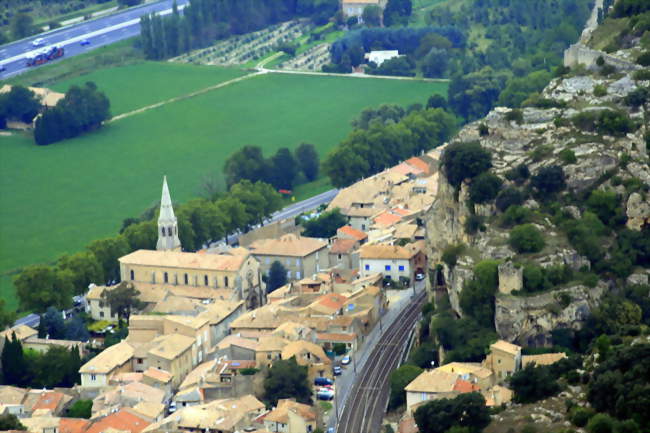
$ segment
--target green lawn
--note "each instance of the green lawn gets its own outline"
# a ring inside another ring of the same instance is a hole
[[[201,179],[210,172],[220,175],[224,160],[235,150],[246,144],[261,145],[267,155],[284,146],[292,148],[303,142],[311,142],[323,156],[350,131],[350,122],[365,107],[388,103],[408,104],[416,102],[424,103],[432,93],[446,94],[447,84],[416,81],[274,74],[257,77],[117,121],[94,133],[45,147],[36,147],[30,137],[18,135],[0,138],[0,274],[28,264],[52,261],[65,252],[77,252],[92,240],[116,234],[124,218],[136,215],[159,199],[162,176],[167,174],[174,200],[182,202],[199,194]],[[146,103],[153,94],[146,90],[146,79],[135,76],[130,78],[144,84],[138,88],[116,85],[116,75],[97,73],[93,77],[99,87],[107,89],[118,106],[128,106],[134,99]],[[323,179],[297,190],[300,198],[328,187]],[[187,68],[188,75],[198,70],[193,65],[178,65],[173,68]],[[188,81],[179,69],[179,78],[171,82]],[[8,287],[2,287],[0,293],[12,293]],[[138,89],[143,89],[143,95],[134,95]],[[8,279],[2,278],[0,284],[5,285]],[[197,72],[200,80],[207,79]]]
[[[174,63],[145,62],[136,64],[99,70],[86,75],[63,81],[51,87],[55,90],[64,92],[73,84],[82,84],[88,81],[93,81],[104,91],[111,101],[111,111],[113,116],[207,87],[250,73],[239,69]]]

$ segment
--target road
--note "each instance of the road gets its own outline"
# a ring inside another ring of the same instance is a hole
[[[399,365],[405,349],[409,335],[420,316],[422,304],[426,298],[425,291],[422,284],[416,296],[411,298],[403,311],[399,311],[399,320],[393,320],[381,335],[379,340],[367,356],[362,366],[357,367],[359,373],[350,391],[342,399],[342,407],[336,429],[336,433],[374,433],[379,432],[389,396],[389,388],[388,379],[390,372]]]
[[[139,35],[140,29],[139,19],[143,15],[155,12],[163,15],[171,12],[173,0],[161,0],[161,1],[132,8],[114,14],[65,27],[0,46],[0,64],[6,68],[5,72],[0,72],[0,80],[22,73],[29,69],[26,65],[26,58],[43,49],[43,46],[36,48],[32,46],[32,42],[39,37],[45,39],[45,46],[58,45],[65,47],[65,55],[57,61],[93,50],[93,49]],[[179,9],[183,9],[190,0],[177,0]],[[80,45],[81,40],[88,40],[91,44],[84,46]]]

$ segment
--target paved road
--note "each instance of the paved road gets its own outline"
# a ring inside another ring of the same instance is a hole
[[[0,73],[0,79],[7,78],[21,73],[29,69],[26,65],[26,57],[43,49],[43,46],[36,48],[32,46],[32,42],[39,37],[45,39],[45,46],[56,44],[65,47],[65,55],[57,61],[95,49],[101,46],[113,43],[138,35],[140,31],[139,19],[143,15],[155,12],[162,14],[170,14],[173,0],[163,0],[133,8],[104,17],[83,22],[48,32],[15,42],[0,46],[0,65],[5,67],[6,71]],[[180,10],[186,6],[190,0],[177,0]],[[79,42],[85,39],[89,41],[91,45],[81,46]]]
[[[392,301],[387,313],[382,315],[382,326],[376,326],[366,338],[362,349],[352,357],[353,362],[336,381],[336,396],[334,402],[335,407],[326,426],[336,428],[336,432],[356,433],[377,432],[384,413],[388,396],[388,375],[395,367],[407,341],[407,336],[420,314],[421,303],[425,298],[425,282],[416,282],[415,298],[413,298],[414,291],[410,290],[400,291],[402,296],[397,302]]]

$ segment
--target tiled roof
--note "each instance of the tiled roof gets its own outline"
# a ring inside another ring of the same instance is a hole
[[[412,157],[408,159],[405,162],[413,167],[417,168],[423,172],[423,173],[428,174],[430,173],[430,168],[429,164],[420,158],[416,157]]]
[[[402,219],[402,216],[391,212],[392,211],[385,211],[380,214],[374,219],[375,224],[384,227],[390,227],[394,225]]]
[[[330,253],[335,254],[346,254],[353,250],[358,240],[352,239],[336,239],[332,244],[330,249]]]
[[[123,431],[127,431],[133,433],[138,433],[150,424],[150,423],[130,410],[123,408],[117,412],[113,413],[98,421],[93,423],[86,433],[101,433],[110,428]]]
[[[299,236],[292,234],[288,234],[276,239],[266,239],[255,241],[250,245],[250,249],[253,255],[287,256],[292,257],[305,257],[317,251],[327,247],[327,242],[319,239]]]
[[[337,312],[342,309],[345,304],[347,297],[342,295],[333,293],[329,293],[322,296],[318,298],[311,304],[310,303],[310,308],[329,314],[333,314]]]
[[[194,339],[193,338],[178,334],[171,334],[169,335],[165,335],[158,337],[154,340],[155,344],[149,351],[149,354],[169,360],[175,359],[186,351],[191,348],[194,343]]]
[[[0,405],[4,405],[21,404],[25,398],[28,391],[22,388],[11,386],[0,386]]]
[[[111,372],[114,369],[126,363],[133,357],[134,351],[133,347],[127,341],[123,341],[115,345],[109,347],[93,358],[81,367],[80,373],[96,373],[103,374]]]
[[[327,342],[350,342],[356,339],[356,333],[318,333],[316,336],[318,341]]]
[[[277,407],[266,415],[263,420],[267,421],[288,424],[289,421],[288,412],[290,410],[299,415],[304,419],[311,421],[316,420],[316,415],[314,410],[311,406],[293,401],[289,399],[279,399],[277,405]]]
[[[318,357],[323,363],[327,364],[331,363],[330,359],[326,355],[322,347],[313,343],[306,341],[302,340],[298,340],[290,343],[282,350],[282,359],[288,359],[303,352],[303,351],[308,352]]]
[[[404,162],[392,167],[390,170],[400,174],[407,175],[411,174],[417,176],[424,174],[423,170],[419,169],[419,168],[405,162]]]
[[[458,378],[455,384],[454,385],[453,390],[462,393],[478,392],[480,389],[477,385],[465,380]]]
[[[59,425],[59,433],[84,433],[90,424],[90,421],[85,419],[75,418],[60,418]]]
[[[19,325],[1,332],[0,333],[0,337],[8,338],[12,338],[13,333],[15,333],[18,340],[21,341],[38,334],[36,330],[26,325]]]
[[[134,252],[118,259],[120,263],[135,265],[190,269],[205,270],[235,271],[241,268],[247,257],[240,255],[201,254],[185,252],[146,250],[138,250]]]
[[[192,316],[170,315],[164,316],[165,320],[171,323],[188,327],[197,330],[209,323],[209,318],[204,315]]]
[[[521,347],[503,340],[498,340],[498,341],[494,343],[489,347],[492,349],[497,349],[513,355],[518,355],[521,351]]]
[[[286,339],[279,337],[271,335],[267,335],[260,337],[256,349],[257,352],[278,352],[283,350],[288,343]]]
[[[232,345],[245,348],[253,351],[257,349],[257,342],[254,340],[239,337],[235,335],[228,335],[218,343],[217,346],[218,349],[224,349]]]
[[[467,374],[471,374],[477,377],[482,378],[486,378],[492,375],[492,371],[488,369],[477,363],[452,362],[436,368],[439,370],[444,371],[450,373],[454,373],[462,375]]]
[[[342,233],[359,241],[361,241],[367,238],[367,234],[362,231],[355,229],[349,225],[341,227],[336,231]]]
[[[40,409],[46,409],[50,410],[54,413],[64,399],[65,395],[59,392],[50,391],[46,392],[42,392],[36,404],[32,407],[32,411]]]
[[[563,359],[567,357],[565,353],[559,352],[561,353],[551,353],[535,355],[522,355],[522,367],[524,367],[530,363],[534,363],[537,365],[550,365]]]
[[[133,410],[139,414],[152,419],[156,419],[160,415],[164,413],[165,408],[164,404],[160,403],[141,401],[133,407]]]
[[[361,247],[360,252],[360,259],[410,259],[414,254],[406,248],[401,246],[384,244],[366,244]]]
[[[458,374],[450,373],[436,369],[430,371],[426,371],[422,373],[404,388],[406,392],[443,393],[452,392],[459,376]]]

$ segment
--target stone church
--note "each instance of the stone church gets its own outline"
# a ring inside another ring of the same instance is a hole
[[[169,188],[165,176],[163,183],[158,224],[158,237],[156,250],[137,250],[119,259],[121,280],[132,282],[138,290],[149,292],[167,289],[173,293],[184,293],[189,297],[198,297],[208,302],[212,299],[244,300],[248,309],[256,308],[265,303],[265,293],[262,286],[259,262],[245,248],[234,248],[216,253],[208,251],[192,252],[183,252],[181,242],[178,235],[178,223],[174,212]]]

